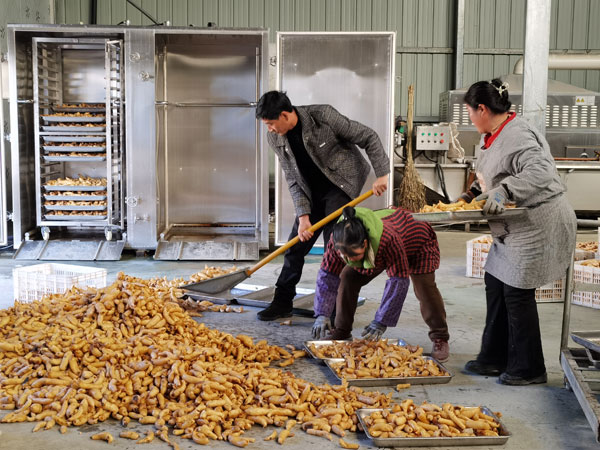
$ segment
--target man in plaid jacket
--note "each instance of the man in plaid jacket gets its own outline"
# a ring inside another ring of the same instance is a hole
[[[298,236],[300,242],[286,252],[281,273],[276,283],[275,294],[270,306],[258,313],[258,319],[268,321],[292,315],[293,302],[296,292],[295,288],[301,277],[305,257],[318,239],[321,230],[312,233],[307,229],[360,194],[372,166],[377,178],[372,187],[375,195],[382,195],[387,189],[390,163],[381,141],[374,130],[341,114],[330,105],[293,106],[284,92],[271,91],[264,94],[257,104],[256,115],[268,128],[268,143],[276,154],[285,176],[295,208],[296,217],[289,239]],[[333,222],[322,228],[325,242],[329,241]],[[359,147],[364,149],[370,161],[370,165],[360,153]]]

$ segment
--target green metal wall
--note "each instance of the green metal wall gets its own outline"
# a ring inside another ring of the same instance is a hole
[[[168,20],[175,26],[205,26],[209,21],[224,27],[265,27],[271,30],[270,38],[274,43],[276,31],[374,31],[391,30],[397,32],[396,113],[406,112],[406,88],[414,82],[416,90],[416,117],[423,120],[437,118],[440,92],[453,88],[454,71],[455,19],[456,0],[133,0],[160,22]],[[511,72],[515,62],[520,57],[524,43],[525,0],[465,0],[464,67],[463,81],[465,85]],[[552,19],[550,48],[556,50],[600,50],[600,0],[552,0]],[[98,0],[97,24],[116,24],[129,19],[132,25],[151,25],[150,21],[124,0]],[[55,0],[56,23],[89,23],[91,15],[91,0]],[[600,92],[600,71],[551,71],[549,77]]]

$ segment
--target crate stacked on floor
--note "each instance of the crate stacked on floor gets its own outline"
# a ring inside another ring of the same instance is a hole
[[[574,282],[580,282],[594,284],[600,284],[600,255],[598,252],[598,242],[585,242],[583,243],[577,243],[577,251],[581,252],[585,252],[588,257],[582,260],[576,260],[574,264],[573,275]],[[580,291],[574,291],[572,295],[572,303],[579,305],[596,309],[600,309],[600,293],[596,292]]]
[[[490,235],[483,235],[468,241],[467,242],[466,276],[474,278],[483,278],[485,273],[484,268],[493,239]]]
[[[89,286],[97,288],[101,288],[107,286],[107,270],[102,268],[51,263],[46,263],[14,268],[13,270],[13,279],[14,299],[21,302],[30,302],[40,300],[48,295],[64,293],[73,286],[84,288]]]
[[[474,278],[483,278],[485,273],[484,266],[493,241],[492,235],[483,235],[474,239],[467,241],[466,266],[466,276]],[[540,303],[545,302],[563,302],[565,279],[560,279],[540,287],[535,292],[536,302]]]

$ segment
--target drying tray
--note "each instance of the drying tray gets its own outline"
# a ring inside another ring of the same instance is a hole
[[[319,358],[311,351],[310,346],[313,345],[318,347],[330,345],[336,343],[351,342],[351,340],[310,340],[304,342],[304,347],[308,354],[314,359],[320,360],[324,362],[327,359],[332,359],[330,358]],[[389,345],[407,346],[406,340],[399,339],[383,339]]]
[[[487,407],[480,406],[480,410],[485,414],[492,417],[500,426],[499,431],[500,436],[476,436],[472,437],[468,436],[448,437],[406,437],[380,438],[371,436],[364,421],[366,416],[378,411],[391,411],[391,408],[361,408],[356,411],[357,416],[366,435],[377,447],[436,447],[459,446],[474,446],[501,445],[506,443],[508,439],[512,434],[508,431],[500,419]]]
[[[50,191],[106,191],[106,186],[94,186],[72,185],[44,185],[45,190]]]
[[[44,185],[45,190],[50,191],[106,191],[106,186],[94,186],[72,185]]]
[[[426,360],[431,360],[437,365],[439,369],[448,373],[450,375],[440,376],[403,377],[373,378],[346,378],[347,384],[350,386],[366,387],[371,386],[395,386],[398,384],[408,383],[412,385],[433,384],[444,384],[450,382],[453,376],[452,372],[447,369],[437,360],[429,356],[422,356]],[[340,383],[342,383],[344,378],[338,375],[334,367],[335,364],[344,362],[345,358],[331,358],[325,359],[325,363]]]
[[[44,208],[51,211],[103,211],[107,209],[107,205],[44,205]]]
[[[414,219],[421,221],[434,223],[438,222],[471,221],[501,219],[507,217],[517,216],[523,213],[528,208],[520,207],[506,209],[503,213],[495,215],[484,215],[482,209],[473,210],[457,211],[432,212],[428,213],[412,213]]]
[[[87,195],[76,195],[78,194],[71,195],[52,195],[44,194],[45,199],[49,201],[101,201],[106,199],[106,195],[93,195],[95,194]],[[73,190],[74,192],[77,190]]]
[[[103,136],[90,136],[78,135],[62,136],[58,136],[44,135],[43,137],[44,141],[49,142],[92,142],[96,143],[101,142],[105,142],[107,137]]]
[[[83,107],[75,105],[69,106],[60,106],[52,106],[52,109],[57,112],[106,112],[106,106],[99,107],[95,107],[85,106]]]
[[[43,149],[47,151],[58,152],[83,152],[90,153],[101,152],[105,152],[106,148],[105,146],[56,146],[44,145]]]
[[[60,116],[46,115],[42,115],[42,118],[47,122],[105,122],[105,115],[91,116]]]
[[[43,217],[47,220],[64,221],[88,221],[101,220],[105,220],[107,216],[105,215],[61,215],[47,214]]]
[[[85,126],[53,126],[43,125],[42,127],[43,131],[50,132],[91,132],[95,133],[105,131],[105,126],[103,123],[102,125],[92,126],[91,127]]]
[[[107,157],[103,156],[48,156],[44,155],[43,157],[45,161],[58,162],[65,162],[84,161],[88,162],[97,161],[105,161]]]
[[[600,331],[577,331],[570,334],[573,341],[595,352],[600,353]]]

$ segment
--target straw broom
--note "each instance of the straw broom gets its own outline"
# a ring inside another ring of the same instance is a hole
[[[417,212],[426,204],[425,195],[425,187],[419,174],[415,167],[412,154],[413,140],[414,92],[414,86],[410,85],[408,89],[407,134],[407,149],[406,153],[407,157],[404,171],[404,175],[400,185],[398,202],[399,206],[410,211]]]

